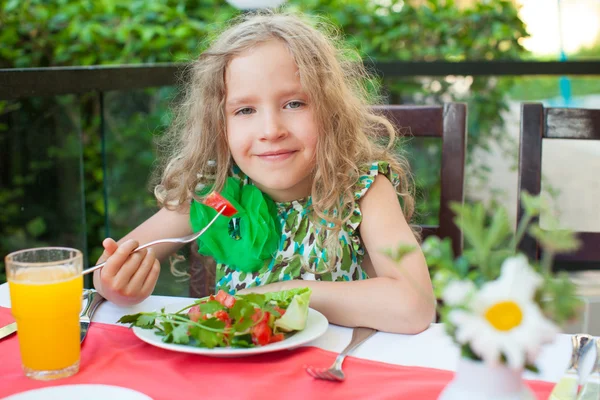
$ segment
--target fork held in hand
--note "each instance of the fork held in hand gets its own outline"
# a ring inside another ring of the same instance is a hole
[[[351,342],[349,344],[337,357],[332,366],[328,369],[316,368],[309,366],[306,367],[306,372],[314,378],[317,379],[321,379],[333,381],[344,381],[345,376],[342,370],[342,363],[347,355],[370,337],[377,332],[375,329],[362,327],[356,327],[353,331]]]
[[[164,243],[181,243],[183,244],[192,242],[202,235],[216,220],[225,210],[227,206],[223,206],[221,209],[215,216],[203,229],[196,233],[191,234],[183,237],[175,238],[170,238],[160,239],[147,243],[136,248],[133,252],[135,252],[154,245]],[[84,275],[92,272],[101,268],[105,265],[107,261],[103,262],[85,270],[81,273]]]

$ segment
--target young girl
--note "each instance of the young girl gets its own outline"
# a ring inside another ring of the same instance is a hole
[[[243,20],[221,34],[192,66],[190,82],[169,137],[171,155],[155,193],[163,208],[118,243],[108,238],[103,243],[108,264],[94,275],[94,286],[107,299],[121,305],[136,304],[150,295],[159,276],[159,260],[177,251],[178,245],[166,244],[131,254],[138,245],[160,238],[185,236],[204,227],[216,212],[200,202],[211,189],[226,196],[240,212],[232,218],[220,217],[199,240],[200,252],[214,257],[218,263],[216,288],[231,292],[267,292],[302,287],[312,288],[311,306],[324,314],[332,323],[347,326],[366,326],[395,333],[418,333],[427,328],[434,316],[434,299],[426,262],[408,222],[413,210],[406,163],[387,149],[391,146],[378,144],[383,133],[394,139],[394,129],[387,119],[372,113],[364,85],[366,76],[359,62],[345,61],[333,42],[310,24],[294,16],[266,13],[245,16]],[[401,243],[413,244],[418,248],[397,265],[382,252]]]

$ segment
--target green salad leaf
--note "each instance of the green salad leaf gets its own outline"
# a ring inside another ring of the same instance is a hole
[[[310,294],[311,296],[311,290],[309,289],[299,294],[294,295],[284,315],[274,322],[274,326],[280,330],[286,332],[303,330],[306,325],[308,317]]]

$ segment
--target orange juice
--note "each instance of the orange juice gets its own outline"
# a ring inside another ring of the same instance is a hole
[[[55,371],[65,369],[79,363],[80,353],[80,333],[79,316],[81,309],[81,302],[83,287],[83,277],[78,269],[60,266],[31,267],[18,270],[9,281],[9,287],[12,306],[12,313],[17,323],[17,331],[23,367],[27,370],[40,371]]]

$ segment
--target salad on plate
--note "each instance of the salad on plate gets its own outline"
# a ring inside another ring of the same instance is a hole
[[[232,348],[248,348],[264,346],[281,341],[304,329],[307,323],[311,291],[308,287],[260,294],[231,295],[223,291],[211,296],[197,300],[173,314],[166,312],[164,308],[157,312],[143,312],[124,316],[117,322],[145,329],[152,329],[156,335],[161,336],[163,342],[211,349],[227,347]]]

